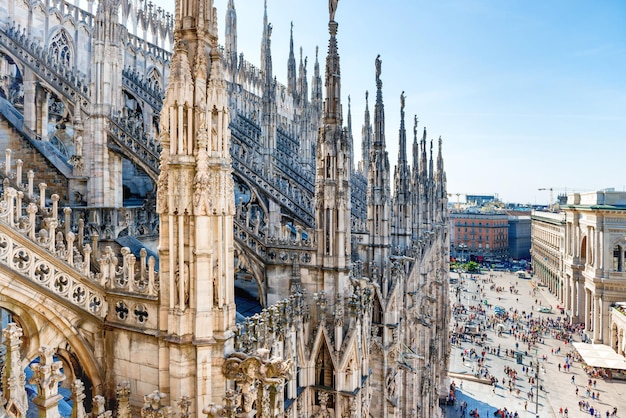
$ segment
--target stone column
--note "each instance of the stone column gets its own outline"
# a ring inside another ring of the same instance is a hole
[[[37,124],[36,119],[37,112],[36,111],[36,94],[37,86],[33,72],[29,69],[25,69],[22,75],[23,77],[24,99],[24,125],[32,131],[36,131]],[[9,2],[10,5],[13,2]]]
[[[585,326],[585,331],[588,332],[590,328],[591,324],[590,318],[591,300],[591,292],[586,289],[584,289],[585,304],[584,309],[583,317]]]
[[[569,275],[566,275],[564,280],[563,299],[564,307],[566,311],[570,311],[570,310],[572,306],[572,298],[573,296],[571,283],[572,279]],[[573,315],[573,312],[570,313]]]
[[[37,132],[40,136],[43,141],[49,141],[48,125],[49,111],[49,106],[50,92],[42,88],[41,95],[36,95],[39,99],[36,104],[39,108],[39,119],[38,117],[39,132]]]
[[[600,342],[602,338],[601,325],[601,318],[602,314],[601,309],[601,305],[600,297],[594,293],[593,298],[593,312],[592,316],[593,324],[593,343]]]
[[[610,345],[610,322],[608,319],[609,312],[608,314],[607,308],[609,304],[604,296],[598,297],[598,332],[599,338],[603,344]]]
[[[39,410],[39,418],[60,418],[58,407],[58,403],[63,397],[58,394],[58,383],[62,381],[67,377],[61,373],[62,363],[53,359],[56,349],[47,346],[43,346],[39,349],[40,363],[32,365],[33,375],[30,380],[30,383],[36,383],[38,390],[38,395],[33,401]]]
[[[7,327],[3,330],[3,335],[5,339],[6,348],[5,363],[2,375],[2,387],[3,395],[6,401],[5,408],[8,415],[20,418],[25,417],[28,409],[28,400],[25,388],[25,375],[24,370],[21,364],[20,351],[22,331],[15,323],[9,323]]]

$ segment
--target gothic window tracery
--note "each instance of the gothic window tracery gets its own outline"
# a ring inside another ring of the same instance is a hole
[[[67,68],[72,68],[73,64],[72,62],[73,56],[72,43],[68,34],[65,30],[58,30],[50,40],[49,49],[49,54],[53,61],[54,61],[62,67]]]
[[[157,70],[153,68],[149,73],[147,79],[148,77],[149,84],[154,90],[160,92],[162,89],[161,75],[160,74]]]

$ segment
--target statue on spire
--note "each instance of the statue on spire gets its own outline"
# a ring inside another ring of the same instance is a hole
[[[334,21],[335,15],[336,9],[337,11],[338,0],[329,0],[329,7],[330,21]]]
[[[382,62],[380,58],[380,54],[378,54],[375,61],[376,73],[376,80],[378,81],[380,80],[381,72],[381,66]]]
[[[406,96],[405,95],[403,90],[400,96],[401,110],[402,113],[404,113],[405,105],[405,100]]]

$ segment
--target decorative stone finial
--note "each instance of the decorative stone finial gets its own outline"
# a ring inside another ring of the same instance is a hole
[[[129,399],[130,399],[130,383],[125,381],[117,384],[116,389],[116,397],[118,406],[117,417],[120,418],[129,418],[132,416]]]

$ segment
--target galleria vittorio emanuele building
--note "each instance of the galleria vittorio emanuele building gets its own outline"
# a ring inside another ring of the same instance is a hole
[[[328,47],[324,63],[320,50],[309,77],[304,60],[297,63],[291,46],[286,84],[277,81],[272,69],[271,26],[265,12],[260,69],[245,61],[237,48],[237,16],[234,1],[229,0],[227,10],[215,10],[212,0],[177,0],[173,16],[141,0],[8,0],[0,5],[0,176],[0,302],[3,332],[2,413],[10,416],[229,417],[440,417],[439,400],[447,394],[449,304],[448,297],[449,244],[446,183],[441,140],[432,141],[410,116],[407,139],[404,96],[400,96],[399,156],[392,174],[386,148],[381,51],[372,51],[371,76],[377,86],[365,108],[361,159],[355,164],[350,106],[342,106],[337,0],[329,1]],[[225,37],[218,36],[218,13],[226,14]],[[272,45],[290,45],[282,38]]]

